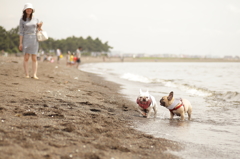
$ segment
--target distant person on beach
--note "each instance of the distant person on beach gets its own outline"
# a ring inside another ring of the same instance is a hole
[[[23,51],[24,55],[24,64],[23,64],[26,78],[30,78],[29,77],[28,61],[31,55],[32,60],[32,64],[33,76],[34,79],[39,79],[37,76],[37,68],[38,64],[37,60],[37,56],[39,45],[36,34],[38,29],[40,31],[43,23],[38,20],[37,18],[33,17],[34,9],[32,4],[31,3],[27,3],[24,5],[22,18],[20,19],[19,30],[19,50],[22,51]]]
[[[47,61],[51,62],[52,64],[54,62],[54,58],[50,55],[47,57]]]
[[[1,52],[2,56],[7,57],[8,57],[8,53],[3,50]]]
[[[71,52],[69,51],[67,52],[66,61],[66,65],[69,66],[70,64],[70,60]]]
[[[66,64],[67,66],[71,66],[75,64],[74,59],[74,54],[69,51],[68,52],[66,57],[67,63]]]
[[[74,53],[71,53],[70,58],[70,64],[71,66],[75,64],[74,57]]]
[[[82,48],[80,45],[76,51],[76,58],[77,56],[76,63],[77,64],[76,67],[78,68],[80,64],[81,60],[81,52]]]
[[[61,50],[59,48],[56,50],[57,62],[58,64],[60,59],[61,54]]]
[[[48,54],[44,54],[43,57],[43,62],[46,62],[48,59]]]

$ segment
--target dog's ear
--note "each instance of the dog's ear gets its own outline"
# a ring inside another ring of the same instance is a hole
[[[140,88],[139,93],[142,94],[142,90]]]
[[[170,95],[166,98],[170,101],[171,101],[173,97],[173,92],[172,90],[169,94]]]

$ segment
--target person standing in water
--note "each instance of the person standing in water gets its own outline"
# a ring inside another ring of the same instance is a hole
[[[38,20],[37,18],[33,17],[34,9],[32,4],[30,3],[26,3],[24,6],[23,10],[23,14],[20,20],[19,29],[19,50],[24,52],[24,62],[23,64],[26,78],[30,78],[29,75],[28,61],[31,56],[32,62],[32,68],[33,74],[32,78],[36,79],[40,79],[37,76],[37,69],[38,65],[37,58],[37,54],[39,46],[39,44],[37,38],[37,30],[41,30],[41,27],[43,23]]]

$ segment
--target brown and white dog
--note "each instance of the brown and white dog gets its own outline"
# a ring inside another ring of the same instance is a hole
[[[170,119],[174,119],[173,118],[174,115],[181,116],[181,121],[183,121],[185,117],[185,113],[189,114],[188,115],[188,120],[191,120],[192,106],[190,102],[187,99],[175,98],[173,96],[174,93],[173,92],[169,92],[171,93],[167,96],[163,96],[160,101],[160,105],[166,107],[170,112]]]
[[[136,101],[136,102],[138,105],[138,107],[137,108],[140,113],[143,117],[149,118],[152,112],[154,111],[154,117],[156,117],[157,110],[156,109],[157,103],[155,99],[152,95],[150,95],[148,91],[144,92],[140,89],[140,93]]]

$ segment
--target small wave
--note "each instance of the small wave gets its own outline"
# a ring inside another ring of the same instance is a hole
[[[174,82],[174,80],[168,81],[170,80],[166,80],[166,81],[161,82],[165,84],[164,85],[168,87],[179,88],[179,89],[184,91],[188,93],[189,94],[194,95],[203,96],[203,97],[212,95],[212,94],[209,90],[202,88],[198,88],[200,87],[193,86],[186,84],[185,84]]]
[[[124,73],[126,74],[123,74],[120,78],[126,79],[132,81],[136,81],[146,83],[151,83],[152,82],[150,78],[149,80],[149,78],[138,75],[133,74],[129,73]]]
[[[161,85],[168,87],[174,88],[178,88],[183,91],[187,92],[188,94],[202,96],[209,96],[213,94],[208,90],[203,88],[199,88],[195,86],[187,85],[189,84],[179,83],[180,80],[176,80],[179,82],[175,82],[175,80],[167,80],[155,79],[142,76],[130,73],[126,73],[119,77],[130,81],[136,81],[144,83],[159,83]]]
[[[229,101],[234,101],[240,103],[240,94],[239,92],[235,92],[229,91],[227,92],[214,92],[213,97],[215,98],[224,100]]]
[[[96,74],[103,75],[104,73],[104,69],[99,68],[95,67],[93,67],[93,64],[83,64],[85,65],[81,66],[80,70],[86,72],[88,72]]]
[[[165,82],[164,85],[168,87],[171,87],[176,88],[178,86],[172,82],[168,81],[169,82]]]

